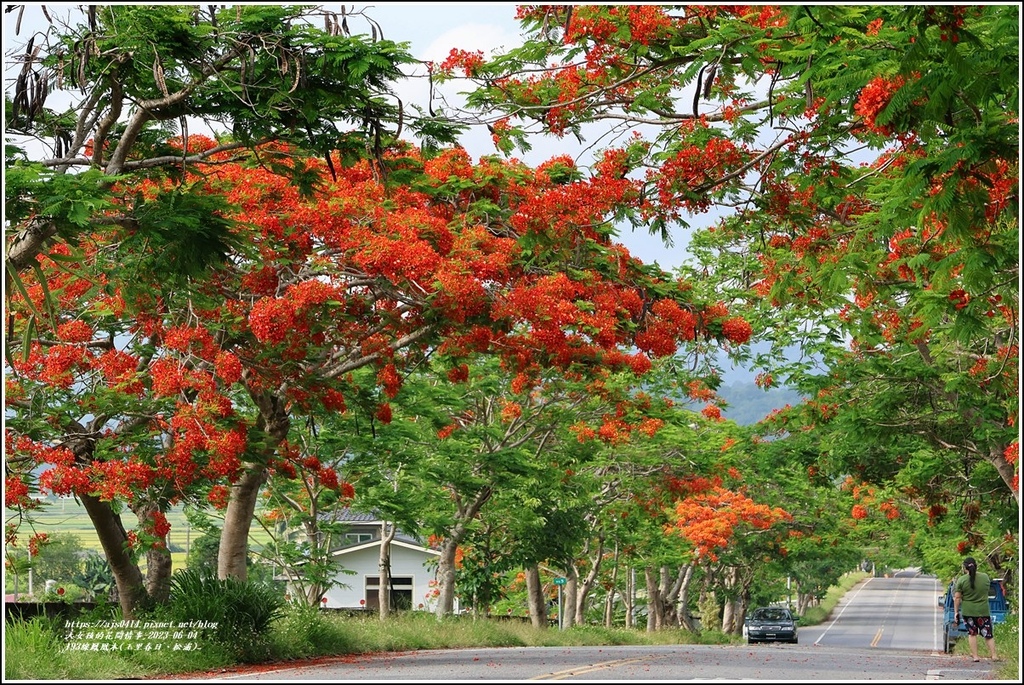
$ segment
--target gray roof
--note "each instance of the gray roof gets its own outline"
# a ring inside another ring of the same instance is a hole
[[[353,523],[368,523],[381,521],[379,514],[354,511],[350,508],[346,508],[328,513],[322,511],[321,517],[327,519]]]
[[[371,513],[356,511],[348,507],[330,512],[321,512],[320,515],[321,520],[327,520],[353,524],[380,524],[382,521],[379,514],[375,512]],[[396,540],[402,540],[416,545],[420,545],[423,543],[415,537],[406,533],[402,530],[398,530],[396,536]]]

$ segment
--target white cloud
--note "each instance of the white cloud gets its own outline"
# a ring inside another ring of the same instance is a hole
[[[468,23],[455,27],[436,37],[418,56],[426,60],[443,61],[454,47],[471,52],[479,50],[488,56],[506,51],[522,44],[522,39],[517,35],[509,32],[507,27],[491,24]]]

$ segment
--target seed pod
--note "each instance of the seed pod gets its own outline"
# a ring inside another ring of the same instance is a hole
[[[170,94],[167,88],[164,75],[164,71],[160,62],[158,54],[155,58],[153,65],[153,75],[157,85],[161,92],[165,97],[169,97]]]

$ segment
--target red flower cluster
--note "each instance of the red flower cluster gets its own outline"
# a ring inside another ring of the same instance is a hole
[[[675,521],[672,526],[678,534],[691,541],[695,546],[698,555],[707,557],[713,560],[717,559],[716,550],[726,547],[735,533],[737,527],[743,524],[759,530],[767,529],[777,522],[793,519],[791,515],[783,510],[758,504],[744,495],[716,486],[707,492],[688,496],[676,502],[674,514]]]
[[[900,517],[900,513],[898,507],[890,501],[880,503],[879,508],[886,516],[887,520],[893,520]]]
[[[322,487],[332,490],[339,490],[339,481],[338,476],[335,470],[331,468],[320,468],[317,473],[317,477]]]
[[[175,326],[165,331],[164,342],[165,346],[169,349],[184,353],[192,352],[203,358],[212,358],[216,353],[216,346],[209,332],[203,328],[187,326]]]
[[[752,327],[748,322],[739,317],[733,317],[724,321],[722,325],[722,330],[723,334],[727,339],[736,344],[742,344],[747,342],[750,338],[752,334]]]
[[[863,88],[854,106],[854,112],[863,118],[867,129],[881,135],[890,135],[892,131],[891,127],[877,124],[876,119],[889,104],[894,93],[905,85],[905,80],[901,75],[893,78],[876,77]]]
[[[230,493],[227,487],[223,485],[213,485],[207,495],[207,501],[218,510],[222,510],[226,508],[228,503]]]
[[[325,409],[340,412],[345,412],[347,408],[346,402],[343,393],[335,389],[329,388],[322,392],[321,400]]]
[[[716,405],[712,404],[708,404],[702,409],[701,413],[707,418],[714,421],[723,421],[720,408]]]
[[[937,504],[929,506],[927,513],[929,520],[929,525],[934,525],[936,521],[946,514],[948,510],[945,506]]]
[[[1014,440],[1004,451],[1004,457],[1009,464],[1017,464],[1019,457],[1019,441]]]
[[[34,557],[38,556],[41,549],[49,540],[49,537],[47,533],[36,533],[30,537],[28,543],[30,556]]]
[[[177,361],[167,358],[162,358],[154,361],[150,366],[150,373],[153,393],[158,397],[171,397],[179,394],[184,386],[182,374]]]
[[[44,382],[57,387],[68,388],[74,383],[76,374],[87,369],[89,366],[91,355],[86,349],[78,345],[57,345],[50,348],[42,359],[42,368],[38,374],[38,378]]]
[[[633,42],[646,45],[665,36],[672,25],[672,20],[667,14],[666,8],[654,4],[650,5],[631,5],[625,6],[630,29],[630,37]]]
[[[242,376],[243,370],[241,362],[235,354],[229,352],[223,351],[216,355],[214,362],[215,374],[222,379],[226,385],[230,385],[240,380]]]
[[[948,298],[954,305],[955,309],[960,310],[966,307],[970,301],[970,295],[963,289],[953,289],[949,294]]]
[[[452,49],[447,57],[438,67],[439,73],[450,75],[457,68],[461,68],[467,77],[473,77],[484,63],[484,56],[482,51],[475,51],[471,52],[460,49]]]
[[[5,479],[5,485],[4,506],[13,509],[29,509],[37,507],[39,502],[29,496],[29,487],[20,476],[7,476]]]
[[[169,533],[171,529],[171,525],[167,519],[165,514],[159,511],[154,511],[150,516],[147,525],[147,531],[159,538],[165,538]]]
[[[77,320],[62,324],[57,327],[57,338],[63,342],[74,343],[84,343],[92,340],[94,333],[92,327],[83,321]]]
[[[98,370],[102,373],[110,388],[132,395],[140,395],[144,390],[144,385],[137,371],[139,359],[133,355],[120,350],[107,350],[99,356],[93,359],[93,368]]]
[[[233,480],[237,477],[241,466],[241,457],[245,452],[247,445],[246,431],[243,426],[232,430],[224,431],[219,431],[209,437],[206,445],[211,456],[206,471],[213,477],[226,477]]]
[[[502,403],[501,416],[502,422],[509,423],[522,416],[522,407],[518,403],[506,401]]]
[[[39,475],[38,486],[41,492],[50,492],[59,496],[67,496],[84,492],[90,492],[90,483],[89,476],[82,470],[65,466],[59,466],[44,471]]]
[[[467,381],[469,377],[469,367],[465,363],[454,367],[448,370],[447,375],[448,379],[453,383],[463,383]]]
[[[693,145],[680,149],[675,156],[663,163],[656,180],[659,201],[663,207],[672,207],[679,204],[693,211],[706,211],[711,205],[710,195],[691,196],[690,193],[715,184],[718,179],[741,167],[748,156],[729,139],[714,137],[703,146]]]
[[[249,314],[249,326],[257,340],[267,343],[276,344],[284,342],[295,327],[295,315],[294,306],[286,300],[279,298],[264,297],[257,301],[253,306]]]
[[[398,393],[402,384],[402,380],[393,364],[388,363],[377,373],[377,380],[388,397],[393,399]]]

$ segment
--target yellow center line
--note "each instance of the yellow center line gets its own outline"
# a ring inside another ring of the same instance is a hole
[[[870,647],[876,647],[880,640],[884,629],[880,628],[877,633],[870,645]]]
[[[562,670],[529,678],[529,680],[559,680],[600,670],[604,670],[632,663],[642,662],[649,659],[660,658],[665,658],[662,656],[648,656],[638,658],[622,659],[605,662]]]

